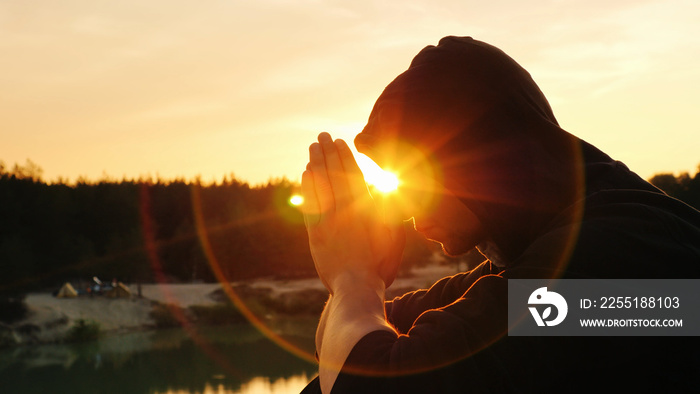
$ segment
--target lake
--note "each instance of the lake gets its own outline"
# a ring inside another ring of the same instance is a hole
[[[86,393],[177,394],[211,393],[224,394],[277,394],[298,393],[317,374],[317,367],[313,362],[282,348],[279,343],[270,340],[249,324],[201,329],[174,329],[131,333],[118,336],[109,336],[90,343],[28,346],[0,351],[0,393],[57,393],[80,394]],[[305,336],[283,336],[284,341],[307,351],[313,351],[313,329]]]

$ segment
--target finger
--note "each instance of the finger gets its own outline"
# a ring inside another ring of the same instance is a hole
[[[335,200],[333,194],[333,189],[329,180],[322,148],[319,143],[313,143],[309,148],[309,153],[310,161],[308,167],[313,176],[313,183],[319,209],[319,214],[326,212],[330,212],[335,210]]]
[[[363,175],[348,145],[341,139],[337,139],[335,142],[342,165],[347,175],[349,188],[354,199],[362,201],[366,201],[370,199],[370,195]]]
[[[318,199],[316,194],[316,190],[313,173],[309,170],[305,170],[302,175],[302,193],[304,200],[302,207],[305,223],[307,227],[318,224],[321,211]]]
[[[331,137],[328,133],[321,133],[318,138],[323,151],[329,181],[333,191],[333,195],[336,209],[340,206],[347,206],[352,200],[346,174],[341,162],[338,150]]]

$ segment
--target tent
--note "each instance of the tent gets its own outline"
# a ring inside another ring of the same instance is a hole
[[[61,298],[73,298],[78,296],[77,292],[72,285],[68,282],[66,282],[61,288],[56,295],[56,297]]]
[[[128,287],[121,282],[119,282],[116,286],[107,292],[105,294],[106,297],[113,298],[127,298],[131,296],[131,292]]]

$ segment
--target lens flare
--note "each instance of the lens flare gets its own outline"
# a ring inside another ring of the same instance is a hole
[[[363,154],[358,154],[356,157],[357,162],[365,178],[366,182],[380,192],[385,193],[389,193],[397,190],[400,184],[398,176],[394,173],[383,169],[368,157]]]
[[[315,356],[297,345],[282,337],[280,333],[268,326],[266,322],[253,312],[242,298],[237,294],[232,285],[229,277],[225,273],[222,265],[217,258],[214,250],[210,241],[209,230],[205,224],[202,212],[202,205],[199,185],[194,185],[191,189],[191,199],[196,229],[200,244],[213,273],[218,281],[221,285],[222,289],[229,299],[244,317],[261,333],[277,344],[277,345],[300,358],[310,362],[316,362]]]
[[[197,330],[184,314],[184,309],[177,306],[179,302],[167,285],[167,280],[162,268],[161,262],[158,255],[158,249],[159,245],[155,237],[156,234],[153,220],[151,216],[151,201],[149,189],[150,184],[142,184],[140,188],[139,197],[140,202],[139,208],[143,232],[145,249],[153,270],[155,278],[164,294],[167,301],[164,305],[167,309],[178,322],[192,340],[215,362],[225,370],[236,376],[242,376],[240,372],[222,355]]]
[[[294,195],[292,195],[289,199],[289,204],[293,206],[300,206],[304,203],[304,199],[303,196],[296,194]]]
[[[372,184],[374,186],[382,193],[389,193],[397,190],[400,183],[398,177],[394,174],[390,172],[386,171],[382,171],[376,178]]]
[[[355,156],[373,196],[381,204],[385,218],[394,217],[401,217],[401,219],[408,219],[419,213],[428,214],[434,209],[442,195],[439,186],[440,172],[433,162],[420,151],[406,143],[400,147],[400,151],[396,148],[387,150],[396,154],[394,155],[377,155],[383,165],[381,166],[371,158],[361,153]],[[399,156],[403,160],[398,160]]]

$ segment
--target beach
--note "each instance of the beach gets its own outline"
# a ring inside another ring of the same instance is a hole
[[[206,284],[187,284],[158,283],[154,284],[141,284],[141,297],[137,297],[137,284],[126,284],[132,295],[128,297],[114,298],[98,295],[88,296],[84,295],[73,298],[59,298],[50,293],[29,293],[25,300],[28,310],[26,318],[11,325],[14,338],[18,344],[31,344],[60,342],[65,338],[68,332],[79,320],[98,322],[102,335],[117,335],[121,333],[153,329],[157,328],[151,313],[156,305],[168,304],[184,308],[195,306],[212,306],[222,303],[225,294],[220,283]],[[249,301],[252,294],[262,294],[268,299],[287,302],[297,297],[306,297],[310,292],[318,298],[320,293],[322,298],[325,290],[320,280],[316,278],[287,280],[267,278],[237,282],[230,284],[237,293],[244,288]],[[388,300],[404,292],[428,287],[438,279],[455,273],[455,266],[434,265],[415,269],[409,275],[398,278],[387,291]]]

